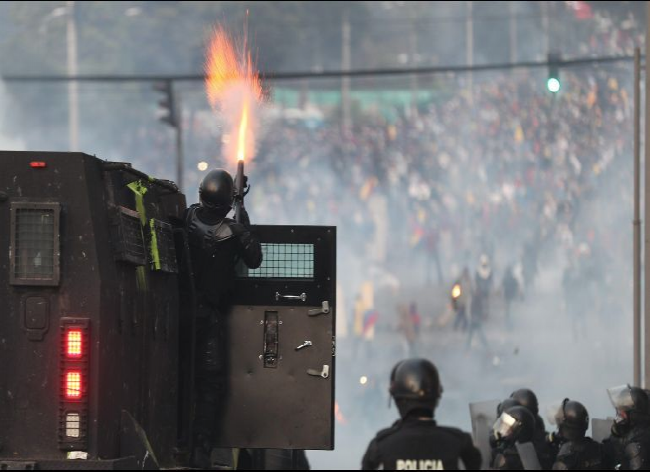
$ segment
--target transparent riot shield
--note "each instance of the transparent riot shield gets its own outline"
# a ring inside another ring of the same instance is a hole
[[[601,442],[610,436],[614,420],[611,418],[606,419],[592,418],[592,438],[594,441]]]
[[[500,402],[499,400],[491,400],[487,401],[471,403],[469,405],[472,426],[472,434],[474,443],[481,453],[482,457],[482,469],[484,470],[490,467],[491,450],[489,439],[493,426],[496,420],[496,409]]]
[[[536,451],[532,442],[521,443],[517,442],[516,447],[522,464],[525,470],[542,470]]]

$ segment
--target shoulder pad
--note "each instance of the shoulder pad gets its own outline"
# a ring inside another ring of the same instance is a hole
[[[187,221],[189,221],[189,219],[196,210],[199,205],[197,204],[193,204],[186,208],[183,214],[183,219]]]

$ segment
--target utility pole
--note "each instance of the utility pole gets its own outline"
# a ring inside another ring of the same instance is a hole
[[[633,255],[634,259],[633,268],[633,331],[633,357],[634,385],[641,386],[641,303],[642,299],[641,290],[641,231],[640,208],[640,97],[640,48],[636,47],[634,51],[634,209],[633,232]]]
[[[549,2],[545,0],[541,2],[542,18],[543,42],[544,40],[542,55],[546,55],[550,50],[550,36],[549,13]]]
[[[67,73],[69,77],[76,77],[78,74],[77,59],[77,39],[76,18],[75,1],[69,0],[66,2],[67,12]],[[69,151],[79,151],[79,126],[78,103],[78,82],[72,79],[68,84],[69,128]]]
[[[411,22],[411,27],[409,31],[409,49],[410,63],[413,68],[417,68],[417,62],[416,60],[418,47],[417,24],[417,20],[415,19]],[[419,86],[418,81],[418,76],[414,74],[410,76],[411,99],[411,103],[412,113],[415,114],[417,107],[417,98]]]
[[[648,40],[650,33],[646,28],[645,60],[645,115],[646,117],[645,124],[645,215],[644,220],[646,224],[644,235],[644,266],[647,271],[650,266],[650,232],[646,223],[650,221],[650,147],[648,143],[650,136],[650,101],[647,97],[650,92],[650,59],[650,43]],[[643,322],[644,326],[643,359],[643,386],[647,389],[650,385],[650,359],[648,359],[648,347],[650,347],[650,297],[644,296],[644,312]],[[650,293],[650,278],[646,271],[644,280],[644,293]],[[646,2],[646,24],[650,24],[650,2]]]
[[[349,7],[346,3],[343,10],[341,33],[342,31],[342,58],[341,71],[349,71],[351,67],[351,28],[349,14]],[[350,85],[350,77],[344,76],[341,80],[341,94],[342,116],[342,124],[343,130],[349,130],[351,126]]]
[[[184,187],[183,183],[184,175],[184,163],[183,140],[183,134],[182,111],[180,94],[176,92],[175,99],[176,99],[175,106],[177,115],[176,120],[177,120],[176,131],[176,181],[178,188],[182,191]]]
[[[466,61],[468,66],[471,67],[474,65],[473,60],[474,45],[473,30],[473,1],[467,1],[466,4],[467,13],[466,22]],[[473,104],[473,71],[468,71],[468,91],[470,104]]]
[[[510,59],[510,63],[516,63],[518,55],[517,42],[517,14],[516,10],[517,2],[515,1],[508,2],[509,12],[509,27]]]

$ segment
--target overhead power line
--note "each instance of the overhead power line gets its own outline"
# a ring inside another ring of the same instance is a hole
[[[520,69],[549,67],[549,61],[527,61],[515,63],[501,63],[477,65],[439,66],[403,68],[384,68],[351,70],[280,72],[259,73],[263,80],[275,81],[305,79],[322,79],[348,77],[366,77],[416,75],[432,75],[446,73],[460,73]],[[2,76],[0,80],[7,82],[66,82],[70,81],[87,82],[142,82],[171,81],[183,82],[196,81],[204,81],[207,77],[203,74],[186,74],[174,75],[157,74],[153,75],[83,75],[79,76],[47,75],[10,75]],[[633,62],[633,56],[623,55],[612,56],[590,57],[563,60],[553,63],[562,68],[622,62]]]

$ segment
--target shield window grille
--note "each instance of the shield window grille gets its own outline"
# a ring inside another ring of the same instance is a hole
[[[248,270],[247,273],[240,271],[240,277],[257,278],[287,278],[310,279],[314,279],[314,244],[288,244],[262,243],[263,260],[262,264],[258,269]]]

